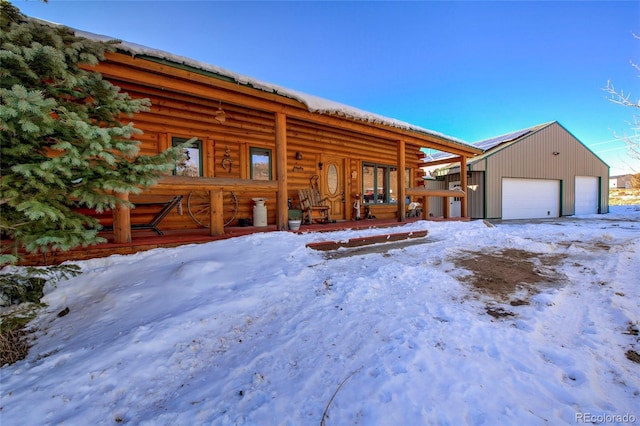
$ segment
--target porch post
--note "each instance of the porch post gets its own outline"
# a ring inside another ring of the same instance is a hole
[[[158,136],[158,153],[161,153],[165,151],[171,147],[170,145],[169,137],[167,133],[159,133]]]
[[[113,211],[113,234],[115,243],[131,243],[132,239],[130,209],[128,205],[118,203]],[[126,202],[129,200],[129,195],[128,191],[123,193],[115,193],[114,196]]]
[[[422,198],[422,211],[421,218],[426,221],[429,217],[430,202],[429,197],[428,195],[424,195]]]
[[[277,229],[281,231],[287,230],[288,224],[288,206],[287,199],[288,195],[287,174],[287,145],[286,122],[286,114],[279,112],[275,112],[275,134],[276,156],[277,195],[276,196],[276,221]]]
[[[460,181],[461,189],[464,191],[465,195],[464,197],[461,197],[461,217],[468,217],[467,207],[468,205],[467,178],[467,160],[466,156],[462,155],[460,157]]]
[[[406,165],[405,156],[405,142],[403,138],[397,142],[397,189],[396,187],[397,194],[398,222],[404,222],[406,217],[406,209],[405,202],[406,194],[405,169]]]
[[[450,205],[449,196],[444,196],[443,198],[442,196],[443,210],[443,218],[446,219],[450,217]]]
[[[219,189],[215,190],[209,190],[210,216],[210,222],[209,226],[210,232],[210,236],[216,236],[224,234],[224,228],[223,195],[223,191]]]

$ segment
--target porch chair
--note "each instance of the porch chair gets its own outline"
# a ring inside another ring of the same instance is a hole
[[[330,223],[330,207],[326,204],[327,198],[322,198],[319,190],[318,183],[319,175],[313,175],[310,180],[310,187],[305,189],[300,189],[299,192],[300,204],[303,211],[303,223],[308,224],[312,224],[314,221],[318,223]]]

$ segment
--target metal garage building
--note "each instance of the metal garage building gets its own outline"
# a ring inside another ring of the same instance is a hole
[[[483,154],[469,160],[467,166],[468,192],[468,216],[472,218],[507,219],[550,218],[562,216],[608,213],[609,166],[583,144],[560,124],[554,121],[479,142],[473,145],[484,150]],[[444,189],[453,189],[460,181],[460,163],[451,163],[437,170],[436,175]],[[450,198],[450,211],[456,212],[456,199]],[[435,163],[442,164],[443,160],[435,158]]]

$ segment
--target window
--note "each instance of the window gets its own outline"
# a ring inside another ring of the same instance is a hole
[[[397,203],[397,190],[398,178],[397,167],[382,165],[365,163],[363,166],[363,189],[362,187],[363,201],[366,204],[393,204]],[[410,169],[406,169],[405,174],[406,184],[410,183]]]
[[[250,178],[256,180],[271,180],[272,176],[271,171],[272,167],[271,162],[271,149],[255,148],[251,147],[250,150]]]
[[[362,191],[363,195],[363,202],[366,204],[370,204],[385,203],[388,198],[388,175],[389,167],[385,166],[370,164],[363,164],[363,187]]]
[[[184,176],[195,177],[202,176],[202,140],[197,140],[191,147],[184,150],[183,157],[178,160],[174,173],[177,176]],[[176,146],[187,141],[187,138],[172,137],[172,146]]]
[[[389,172],[390,178],[390,192],[389,197],[390,203],[397,203],[397,190],[398,176],[397,169],[396,167],[392,167]]]

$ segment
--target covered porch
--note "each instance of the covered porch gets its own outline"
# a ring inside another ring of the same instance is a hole
[[[253,227],[258,229],[271,228],[282,231],[288,230],[287,221],[288,202],[277,195],[282,193],[278,181],[259,181],[238,179],[167,177],[162,180],[154,188],[154,196],[172,197],[172,200],[190,194],[186,200],[188,213],[195,222],[206,229],[198,230],[182,230],[182,235],[195,234],[202,234],[212,238],[222,238],[246,227],[237,225],[242,221],[236,221],[237,206],[231,206],[235,226],[226,226],[226,218],[232,202],[227,194],[232,194],[237,203],[235,191],[259,191],[263,193],[271,193],[276,198],[278,208],[282,202],[286,204],[276,212],[276,224],[271,226]],[[415,217],[429,219],[430,197],[442,197],[444,209],[442,218],[447,220],[451,217],[446,200],[450,197],[458,197],[462,203],[462,218],[467,218],[466,193],[462,190],[435,190],[422,187],[410,188],[399,187],[397,192],[401,195],[397,200],[420,200],[421,214]],[[133,244],[133,229],[147,226],[132,223],[132,209],[120,205],[113,212],[113,223],[107,227],[114,232],[108,234],[108,238],[116,244]],[[397,218],[384,220],[366,219],[362,222],[354,218],[319,224],[306,224],[312,230],[333,230],[337,225],[339,230],[346,223],[355,223],[357,228],[364,226],[358,223],[387,222],[394,223],[412,220],[408,216],[407,203],[397,202]],[[195,192],[201,194],[198,207],[192,207],[191,196]],[[121,199],[129,200],[129,194],[120,194]],[[162,218],[166,217],[171,211],[161,211]],[[183,210],[182,201],[176,206],[179,211]],[[154,226],[155,232],[162,236],[158,229]],[[181,230],[173,230],[173,234],[178,234]]]
[[[182,196],[184,206],[193,213],[188,199],[198,192],[199,210],[209,212],[194,223],[188,215],[169,214],[164,221],[164,229],[180,231],[186,235],[198,231],[214,238],[225,237],[240,219],[251,218],[254,198],[266,199],[268,226],[281,231],[288,230],[289,201],[297,204],[298,193],[308,187],[313,178],[317,178],[317,189],[330,209],[331,220],[350,221],[356,218],[352,207],[358,196],[376,219],[389,219],[404,223],[407,215],[406,202],[428,203],[429,194],[408,192],[419,190],[422,184],[424,149],[433,149],[448,153],[463,163],[481,151],[461,141],[433,131],[322,99],[244,78],[195,62],[175,63],[172,56],[140,54],[135,48],[127,46],[123,51],[110,54],[95,69],[113,83],[130,93],[151,98],[151,110],[134,116],[135,125],[145,133],[140,137],[143,153],[158,153],[188,138],[197,138],[196,144],[189,152],[187,167],[177,167],[173,176],[166,176],[144,193],[144,197],[167,198]],[[134,229],[136,212],[120,206],[109,220],[114,244],[130,244],[140,238],[141,231]],[[235,195],[238,213],[235,220],[229,220],[225,215]],[[365,201],[365,190],[370,187],[381,188],[383,193]],[[127,194],[118,195],[138,205],[140,197]],[[461,198],[461,217],[466,217],[466,198]]]

